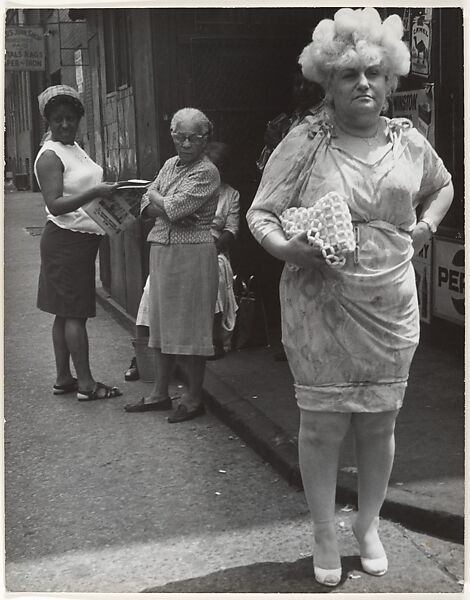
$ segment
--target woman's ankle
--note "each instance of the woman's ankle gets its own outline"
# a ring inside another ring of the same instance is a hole
[[[70,371],[67,375],[67,373],[58,373],[56,377],[56,382],[54,383],[58,386],[61,386],[66,385],[72,383],[74,380],[74,378]]]
[[[187,393],[188,394],[183,394],[178,402],[179,404],[183,404],[189,409],[193,409],[197,407],[201,404],[203,403],[202,396],[203,395],[199,395]]]
[[[97,383],[93,380],[86,380],[82,381],[78,378],[78,389],[83,392],[87,392],[95,390],[96,384]]]
[[[354,533],[358,540],[361,540],[370,533],[377,532],[379,527],[379,516],[369,517],[363,517],[358,513],[353,525],[353,529]]]
[[[152,391],[149,395],[144,397],[144,401],[147,402],[155,402],[162,401],[168,399],[170,393],[166,392],[154,392]]]
[[[358,517],[353,526],[353,532],[359,544],[361,557],[371,559],[375,559],[383,557],[386,554],[378,533],[379,523],[379,517],[375,517],[371,519],[366,519],[362,520]]]
[[[325,522],[314,524],[314,564],[318,567],[325,569],[335,569],[341,566],[340,556],[336,531],[336,528],[334,520]]]

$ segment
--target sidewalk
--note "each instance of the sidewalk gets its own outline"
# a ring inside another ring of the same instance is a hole
[[[464,502],[464,374],[463,358],[452,355],[422,341],[414,358],[405,400],[397,422],[396,435],[396,457],[387,497],[381,514],[415,529],[463,544]],[[299,416],[293,392],[292,379],[287,362],[275,362],[273,348],[254,348],[229,353],[221,360],[207,362],[205,385],[207,406],[216,414],[295,486],[301,486],[297,452],[297,439]],[[356,504],[356,475],[352,441],[348,436],[343,444],[338,481],[337,502]],[[135,320],[118,306],[103,289],[98,289],[98,301],[132,334]]]

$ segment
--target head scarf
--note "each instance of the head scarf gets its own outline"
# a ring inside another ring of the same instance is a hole
[[[45,90],[38,96],[39,110],[42,117],[45,118],[44,110],[48,102],[52,99],[58,96],[68,96],[72,97],[76,101],[78,101],[83,110],[83,104],[79,94],[75,89],[69,86],[65,85],[56,85],[49,87]]]

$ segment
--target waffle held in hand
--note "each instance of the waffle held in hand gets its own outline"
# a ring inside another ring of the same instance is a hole
[[[311,207],[292,207],[285,210],[280,217],[281,224],[288,239],[301,232],[307,232],[307,239],[310,244],[319,248],[326,262],[332,266],[343,266],[346,261],[345,254],[355,250],[355,241],[351,217],[348,206],[344,197],[336,192],[329,192]]]

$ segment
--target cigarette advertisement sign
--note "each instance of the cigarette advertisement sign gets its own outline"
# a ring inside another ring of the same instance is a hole
[[[8,26],[5,31],[5,70],[10,71],[45,71],[45,56],[44,33],[41,27],[19,27]]]
[[[413,18],[411,29],[410,49],[411,55],[411,73],[426,78],[431,76],[431,53],[432,23],[431,19],[432,13],[427,11],[423,14],[419,14]]]
[[[431,323],[431,283],[432,275],[431,268],[432,242],[431,240],[425,244],[425,245],[416,257],[414,257],[412,262],[415,270],[415,274],[418,296],[418,300],[420,311],[420,320],[426,323]]]
[[[391,116],[406,118],[410,119],[415,127],[422,133],[434,148],[435,142],[435,127],[434,84],[429,84],[423,89],[413,90],[393,93],[391,99]]]
[[[465,315],[464,304],[465,282],[464,265],[465,251],[462,243],[436,238],[433,244],[433,315],[464,325]]]

